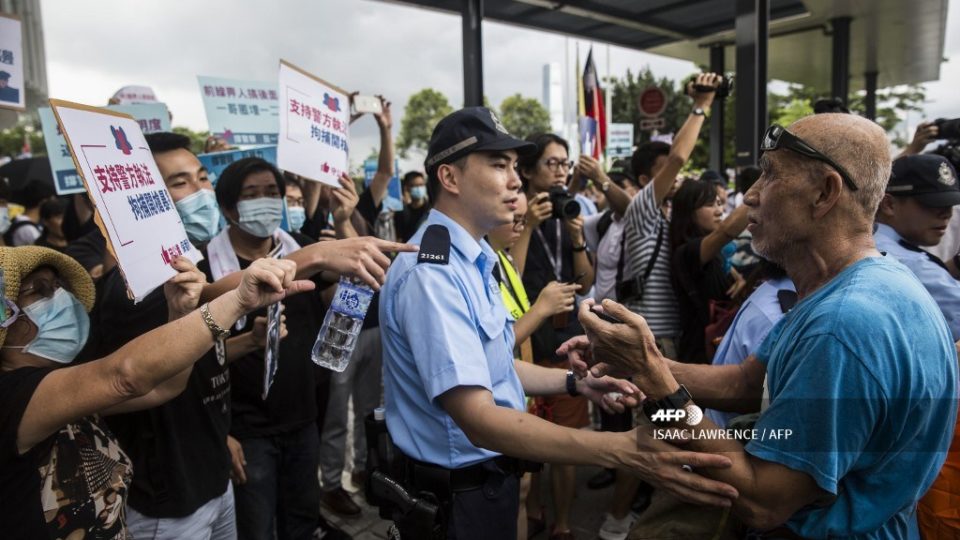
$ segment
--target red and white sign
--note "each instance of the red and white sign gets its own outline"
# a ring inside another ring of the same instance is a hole
[[[281,59],[278,89],[280,101],[280,131],[277,153],[279,167],[298,175],[336,187],[341,187],[338,180],[341,173],[348,173],[350,102],[346,92]]]
[[[137,121],[129,115],[51,98],[50,104],[69,148],[76,168],[95,207],[95,220],[108,242],[108,248],[117,260],[131,295],[137,302],[178,273],[169,264],[181,254],[196,263],[203,257],[189,241],[179,215]]]
[[[643,116],[650,118],[658,117],[664,112],[667,106],[667,97],[664,91],[658,87],[647,87],[641,94],[638,99],[638,109]]]

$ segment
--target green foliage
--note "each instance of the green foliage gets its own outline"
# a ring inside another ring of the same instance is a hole
[[[408,150],[412,148],[426,149],[433,129],[438,121],[453,111],[447,98],[440,92],[430,88],[426,88],[410,96],[405,108],[397,141],[397,146],[401,156],[405,157]]]
[[[648,66],[635,74],[628,70],[623,79],[612,78],[605,81],[612,96],[611,122],[633,123],[636,136],[635,145],[649,140],[651,133],[639,129],[640,116],[636,100],[645,88],[658,85],[667,95],[667,107],[662,116],[667,124],[662,133],[677,132],[691,110],[692,101],[683,93],[679,83],[667,78],[656,78]],[[890,88],[877,92],[877,109],[876,122],[891,135],[893,144],[905,147],[913,134],[895,131],[908,112],[922,112],[926,96],[926,89],[920,84]],[[831,97],[827,93],[797,84],[789,84],[786,93],[768,93],[768,111],[770,122],[786,126],[799,118],[813,113],[813,105],[818,99]],[[721,103],[715,102],[711,111],[716,111],[719,106],[724,106],[724,164],[731,167],[735,162],[735,100],[732,96]],[[695,148],[687,165],[687,169],[703,169],[707,167],[709,158],[709,117],[703,127]],[[850,98],[849,107],[853,113],[865,114],[864,91]]]
[[[0,131],[0,156],[8,156],[14,158],[21,154],[25,139],[26,134],[29,139],[33,156],[46,156],[46,150],[42,133],[39,124],[35,125],[25,123],[21,123],[9,128]],[[28,124],[33,131],[28,131]]]
[[[205,144],[207,139],[210,135],[209,131],[196,132],[186,127],[178,126],[171,129],[175,133],[187,136],[191,142],[191,151],[197,154],[204,153]]]
[[[531,135],[549,132],[551,131],[550,117],[548,111],[542,106],[538,100],[531,98],[525,98],[518,93],[504,99],[500,106],[500,118],[506,128],[513,136],[524,139]]]

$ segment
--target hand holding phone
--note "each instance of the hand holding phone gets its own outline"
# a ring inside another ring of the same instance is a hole
[[[601,306],[596,305],[591,307],[590,311],[597,315],[600,319],[606,322],[613,324],[622,324],[624,322],[610,315],[603,311]]]
[[[378,97],[366,95],[357,95],[353,97],[351,105],[354,113],[357,114],[369,113],[374,114],[379,114],[383,112],[382,103]]]

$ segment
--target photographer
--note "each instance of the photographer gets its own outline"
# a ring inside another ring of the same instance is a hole
[[[536,302],[541,293],[557,282],[580,284],[580,293],[587,293],[594,280],[593,264],[587,254],[579,203],[565,191],[570,164],[567,141],[553,134],[539,134],[527,139],[536,145],[536,151],[519,157],[517,167],[528,197],[527,227],[522,234],[521,241],[529,240],[529,248],[522,272],[523,283],[531,301]],[[574,305],[571,300],[569,311],[553,316],[552,323],[542,324],[532,335],[534,361],[541,366],[554,367],[565,362],[555,356],[555,351],[564,340],[582,333],[580,325],[570,313]],[[534,413],[561,426],[581,428],[589,424],[586,400],[582,397],[560,395],[538,398]],[[556,523],[553,532],[561,535],[569,530],[568,517],[574,496],[575,467],[555,465],[551,467]],[[541,510],[535,476],[527,506],[532,519],[536,520]],[[574,299],[571,291],[567,300]]]

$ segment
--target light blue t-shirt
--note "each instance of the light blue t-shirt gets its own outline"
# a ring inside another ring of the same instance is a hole
[[[467,386],[483,387],[491,391],[497,405],[523,411],[524,393],[513,364],[514,333],[513,320],[503,305],[500,288],[492,274],[498,256],[484,239],[477,243],[462,226],[434,208],[409,243],[419,244],[426,228],[434,224],[444,225],[449,231],[451,244],[448,264],[417,263],[417,253],[401,253],[392,264],[382,289],[379,315],[383,350],[384,388],[387,427],[396,446],[410,458],[452,469],[465,467],[496,457],[497,453],[475,447],[437,401],[438,396],[456,387]]]
[[[748,443],[745,450],[756,457],[808,473],[822,489],[838,497],[826,507],[800,510],[787,523],[788,527],[805,538],[908,539],[916,505],[938,475],[951,440],[957,413],[957,357],[949,329],[934,300],[908,269],[888,256],[859,260],[798,304],[776,325],[755,355],[766,365],[771,404],[756,423],[759,432],[792,429],[790,438],[755,440]]]
[[[908,243],[890,226],[878,223],[874,235],[877,249],[890,255],[911,270],[928,291],[940,308],[951,330],[954,341],[960,340],[960,282],[952,276],[943,264],[935,256]]]
[[[780,290],[796,291],[793,282],[787,277],[769,280],[760,285],[746,300],[738,311],[729,329],[723,338],[714,356],[713,365],[741,364],[748,356],[755,353],[772,328],[784,315],[777,295]],[[707,409],[704,414],[720,427],[724,427],[739,414]]]

